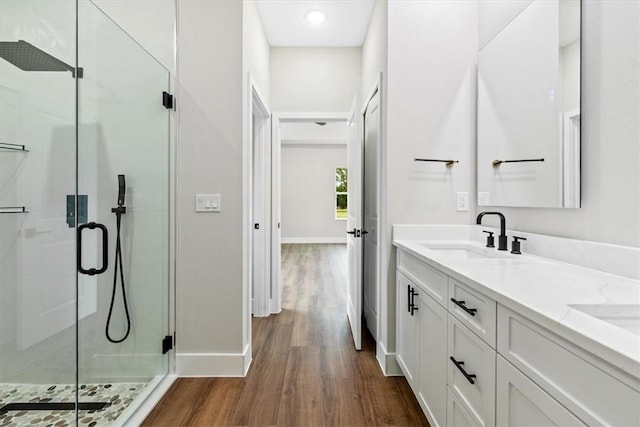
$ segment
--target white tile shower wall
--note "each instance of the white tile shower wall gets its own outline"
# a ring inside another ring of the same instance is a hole
[[[26,72],[1,59],[0,64],[1,85],[0,102],[1,142],[27,145],[28,153],[0,152],[0,206],[27,206],[30,214],[0,215],[0,329],[2,350],[0,354],[0,381],[11,379],[18,382],[72,381],[73,365],[63,360],[53,370],[48,363],[74,340],[68,332],[75,319],[75,236],[65,223],[66,195],[74,192],[74,170],[67,165],[75,159],[73,148],[75,136],[74,126],[75,84],[69,73],[42,73]],[[75,64],[75,5],[73,1],[39,2],[3,1],[0,7],[0,40],[25,40],[70,64]]]

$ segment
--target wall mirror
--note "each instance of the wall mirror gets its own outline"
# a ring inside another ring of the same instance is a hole
[[[553,207],[580,208],[580,120],[581,66],[581,0],[485,0],[479,2],[478,107],[478,205],[485,206]]]

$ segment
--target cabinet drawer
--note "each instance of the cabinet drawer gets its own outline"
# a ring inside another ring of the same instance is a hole
[[[462,427],[479,427],[462,403],[457,399],[450,389],[447,388],[447,426]]]
[[[449,292],[448,311],[480,337],[494,349],[496,345],[496,302],[483,294],[464,285],[454,279],[449,278]]]
[[[429,266],[422,261],[403,251],[399,250],[397,254],[397,268],[410,279],[421,287],[433,298],[439,303],[447,308],[447,276],[439,271]]]
[[[458,320],[449,313],[448,318],[448,357],[449,367],[447,373],[447,383],[453,394],[467,409],[479,426],[491,426],[495,424],[495,364],[496,352]],[[465,371],[469,376],[465,376]]]
[[[578,418],[503,358],[499,354],[497,358],[496,399],[496,416],[497,426],[503,427],[518,426],[536,426],[540,427],[551,426],[565,427],[580,426],[586,426]]]
[[[636,379],[626,378],[626,384],[606,371],[611,369],[606,363],[564,339],[502,306],[498,307],[498,352],[588,425],[599,425],[634,426],[640,425],[640,412],[637,407],[640,400]]]

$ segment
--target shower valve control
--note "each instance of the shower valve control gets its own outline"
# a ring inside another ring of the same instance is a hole
[[[196,203],[195,208],[196,212],[221,212],[221,200],[220,194],[196,194]]]

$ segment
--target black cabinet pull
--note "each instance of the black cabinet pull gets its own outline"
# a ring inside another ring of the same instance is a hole
[[[408,300],[407,307],[408,312],[412,313],[411,312],[411,287],[408,283],[407,288],[407,296]]]
[[[410,305],[410,312],[412,316],[414,315],[414,311],[419,310],[415,303],[415,296],[419,294],[415,291],[415,288],[411,288]]]
[[[356,233],[357,229],[355,228],[351,231],[346,231],[347,234],[350,234],[356,236]]]
[[[450,359],[453,363],[471,384],[475,384],[474,378],[476,378],[476,374],[468,374],[461,365],[464,365],[464,362],[458,361],[452,356],[451,355]]]
[[[455,304],[461,308],[466,312],[472,316],[475,316],[477,309],[473,308],[469,308],[465,306],[465,301],[461,301],[454,299],[456,298],[451,298],[451,301]]]
[[[108,232],[105,225],[93,222],[80,225],[77,232],[77,264],[79,272],[91,276],[104,273],[107,269],[108,265]],[[83,230],[87,228],[90,229],[94,229],[98,228],[102,233],[102,266],[99,270],[95,268],[85,269],[82,266],[82,240]]]

